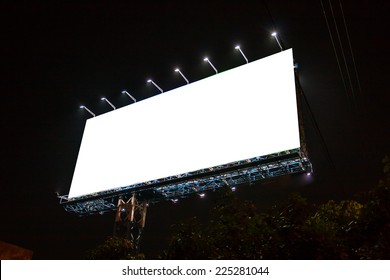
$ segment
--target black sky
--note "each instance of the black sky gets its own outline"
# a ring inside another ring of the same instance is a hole
[[[335,168],[331,168],[326,152],[305,107],[305,126],[309,151],[316,174],[312,182],[306,182],[298,178],[282,178],[274,182],[237,191],[237,195],[253,199],[260,207],[266,207],[283,199],[293,191],[298,191],[316,201],[346,198],[375,184],[381,173],[381,160],[390,150],[389,94],[388,89],[388,34],[386,17],[389,11],[389,4],[385,1],[342,1],[361,87],[359,92],[338,1],[331,1],[339,28],[358,105],[352,106],[342,82],[321,6],[320,1],[210,1],[203,3],[176,1],[92,1],[43,4],[39,1],[3,3],[0,10],[1,50],[1,136],[1,240],[22,246],[34,251],[35,258],[51,259],[82,258],[82,253],[112,233],[113,215],[80,218],[65,212],[59,204],[53,192],[68,193],[86,119],[91,116],[78,108],[82,103],[98,114],[109,111],[110,107],[99,100],[104,95],[119,108],[132,102],[119,93],[125,88],[140,101],[159,93],[145,83],[147,78],[153,78],[165,91],[183,85],[183,80],[172,71],[178,65],[192,82],[214,74],[212,69],[201,60],[206,54],[221,72],[245,63],[234,47],[238,43],[251,61],[279,52],[278,45],[269,34],[276,29],[284,46],[293,49],[303,89],[324,139]],[[189,199],[174,205],[163,203],[151,206],[142,246],[151,256],[164,246],[172,224],[195,215],[206,218],[213,201],[210,197],[204,200]],[[323,0],[333,35],[337,37],[328,1]]]

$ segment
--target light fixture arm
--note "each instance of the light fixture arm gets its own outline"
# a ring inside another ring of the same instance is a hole
[[[204,61],[207,61],[214,70],[216,73],[217,75],[218,71],[217,70],[208,58],[205,58]]]
[[[161,92],[162,94],[163,92],[162,88],[160,88],[154,81],[150,79],[150,80],[147,81],[151,83]]]
[[[102,100],[106,101],[115,111],[116,108],[108,99],[103,97]]]
[[[84,109],[94,117],[96,116],[94,113],[85,106],[81,106],[79,107]]]
[[[135,104],[137,102],[136,99],[125,90],[123,90],[122,93],[124,93],[128,95],[134,102]]]
[[[242,48],[238,48],[238,49],[246,61],[247,65],[248,63],[248,59],[247,58],[241,49]]]
[[[179,73],[186,82],[188,85],[189,83],[189,81],[179,69],[174,70]]]
[[[276,32],[274,32],[271,34],[274,38],[275,37],[276,40],[278,45],[279,45],[281,52],[283,51],[283,46],[282,48],[281,44],[279,40]]]

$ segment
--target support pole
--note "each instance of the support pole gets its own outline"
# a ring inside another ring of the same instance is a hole
[[[134,251],[139,251],[139,244],[144,226],[145,226],[148,203],[146,201],[142,202],[138,201],[134,192],[129,200],[125,202],[121,196],[118,200],[117,209],[115,218],[114,231],[114,236],[122,237],[128,239],[132,242]]]

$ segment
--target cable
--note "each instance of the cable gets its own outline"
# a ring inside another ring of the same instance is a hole
[[[277,30],[276,27],[275,22],[272,16],[272,14],[271,14],[267,4],[265,0],[262,1],[264,6],[265,6],[267,12],[271,20],[272,25],[273,29],[273,30]]]
[[[295,71],[295,75],[296,85],[297,85],[299,90],[308,109],[310,117],[315,127],[315,129],[320,138],[322,145],[324,149],[330,165],[332,169],[335,169],[335,166],[333,162],[332,158],[328,149],[327,146],[326,142],[321,132],[317,122],[312,111],[308,101],[302,87],[297,73]]]
[[[326,14],[322,0],[320,0],[321,5],[326,23],[330,37],[333,48],[335,55],[337,63],[340,73],[341,78],[343,83],[346,95],[348,100],[350,100],[350,99],[345,81],[341,67],[337,52],[334,42],[332,34]]]
[[[364,139],[364,136],[367,130],[369,129],[370,125],[368,122],[368,119],[364,117],[367,113],[367,108],[368,107],[364,106],[363,95],[361,87],[360,80],[358,73],[352,48],[348,30],[345,18],[342,4],[340,0],[339,0],[339,4],[343,21],[348,43],[351,56],[356,79],[359,93],[359,96],[357,96],[358,101],[357,103],[362,111],[363,115],[357,115],[357,120],[360,124],[357,128],[357,133],[361,134],[360,135],[360,139]],[[362,145],[362,150],[367,150],[371,152],[371,154],[374,154],[373,147],[372,143],[369,143],[366,139],[363,141],[359,143]]]
[[[341,50],[342,55],[345,67],[349,82],[352,94],[352,104],[353,106],[357,106],[357,102],[355,93],[348,67],[345,55],[343,46],[338,28],[338,26],[335,17],[332,5],[330,0],[328,0],[330,7],[331,12],[336,31],[337,36]]]
[[[362,93],[359,76],[358,73],[355,61],[350,39],[349,34],[346,23],[345,18],[341,1],[339,0],[339,3],[342,15],[344,26],[347,36],[347,38],[352,59],[355,72],[357,82],[360,94],[361,98],[362,97]]]

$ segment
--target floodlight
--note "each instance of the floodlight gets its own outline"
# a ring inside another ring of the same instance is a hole
[[[163,93],[163,91],[153,80],[149,79],[147,81],[148,83],[152,83],[157,89],[159,89],[160,92]]]
[[[189,83],[189,81],[180,70],[181,69],[177,68],[176,67],[175,72],[178,72],[186,82],[188,85]]]
[[[282,51],[283,51],[283,47],[281,45],[277,35],[277,32],[273,32],[271,35],[275,38],[281,50]]]
[[[136,99],[125,90],[124,91],[123,89],[122,94],[125,94],[129,96],[134,102],[135,103],[136,103]]]
[[[83,104],[82,106],[81,104],[80,109],[84,109],[94,117],[96,116],[94,113],[85,106]]]
[[[246,61],[246,63],[248,63],[248,59],[247,58],[241,49],[239,45],[238,44],[235,48],[236,50],[240,50],[239,51]]]
[[[102,97],[101,100],[106,101],[115,111],[116,108],[111,102],[104,97]]]
[[[209,57],[205,57],[203,60],[208,62],[212,68],[213,68],[217,75],[218,71],[217,70],[208,58]]]
[[[202,198],[206,197],[205,196],[205,193],[201,193],[198,195]]]

